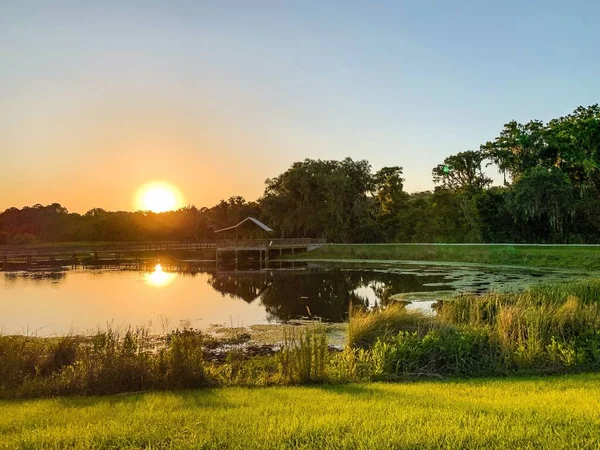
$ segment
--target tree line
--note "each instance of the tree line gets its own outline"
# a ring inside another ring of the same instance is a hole
[[[0,214],[0,244],[67,241],[208,240],[214,239],[214,230],[234,224],[250,215],[266,221],[281,237],[323,237],[332,242],[492,242],[537,243],[599,243],[600,238],[600,108],[597,104],[587,107],[578,107],[572,114],[546,122],[533,120],[524,124],[512,121],[504,125],[498,136],[474,150],[468,150],[449,156],[431,170],[435,190],[408,194],[404,189],[403,169],[399,166],[384,167],[374,172],[367,160],[306,160],[295,163],[281,175],[266,180],[264,194],[255,202],[248,202],[242,197],[233,197],[210,208],[187,207],[176,211],[157,214],[149,212],[111,212],[96,208],[82,215],[69,212],[59,204],[8,209]],[[493,186],[484,169],[494,165],[504,177],[503,186]]]

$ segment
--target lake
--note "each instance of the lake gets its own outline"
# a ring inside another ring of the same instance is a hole
[[[569,272],[480,267],[465,265],[449,265],[346,263],[270,262],[264,267],[249,263],[237,265],[231,263],[217,267],[213,263],[153,262],[137,266],[63,269],[50,271],[0,272],[0,329],[3,334],[23,334],[43,336],[77,333],[92,333],[108,324],[117,329],[142,326],[150,328],[152,332],[161,333],[177,327],[189,326],[202,329],[214,325],[237,326],[284,322],[296,319],[315,318],[326,321],[341,322],[346,320],[349,304],[368,307],[389,302],[399,297],[411,303],[407,306],[432,314],[432,302],[448,296],[449,292],[482,292],[490,290],[514,290],[533,283],[563,280],[586,274]]]

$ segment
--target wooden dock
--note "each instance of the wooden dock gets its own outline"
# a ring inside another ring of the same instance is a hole
[[[285,252],[291,252],[292,255],[297,251],[309,251],[322,246],[326,243],[324,239],[303,238],[276,238],[268,239],[253,239],[227,240],[217,241],[216,246],[216,257],[217,261],[221,259],[224,253],[229,252],[233,252],[237,261],[239,252],[259,252],[259,260],[267,260],[272,256],[280,256]]]
[[[10,264],[29,265],[43,263],[47,265],[61,264],[77,265],[82,259],[90,262],[107,260],[118,262],[124,258],[140,257],[145,253],[192,252],[209,252],[218,261],[231,252],[236,260],[240,254],[246,255],[258,252],[259,259],[266,260],[274,256],[281,256],[284,252],[293,254],[297,251],[307,251],[325,245],[325,239],[299,238],[273,238],[271,239],[236,239],[201,242],[142,242],[87,244],[19,246],[0,246],[0,263],[5,270]]]

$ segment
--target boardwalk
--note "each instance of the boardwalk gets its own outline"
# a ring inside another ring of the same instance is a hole
[[[292,252],[310,250],[317,248],[325,244],[325,240],[321,239],[301,238],[272,238],[274,239],[223,240],[208,242],[156,242],[77,244],[22,246],[0,246],[0,262],[4,265],[15,261],[29,263],[42,260],[51,263],[59,259],[75,262],[80,258],[97,259],[108,258],[117,261],[124,257],[140,256],[145,253],[176,252],[209,252],[213,254],[215,259],[220,259],[226,252],[234,252],[236,260],[239,252],[259,252],[261,259],[269,259],[269,255],[281,254],[285,251]]]

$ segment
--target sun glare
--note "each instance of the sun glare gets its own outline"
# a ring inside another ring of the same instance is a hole
[[[174,210],[183,207],[183,199],[177,188],[167,183],[159,183],[151,183],[144,186],[138,191],[136,198],[136,206],[137,210],[150,211],[157,213]]]
[[[166,272],[163,271],[161,264],[155,264],[154,271],[146,274],[145,279],[148,284],[155,287],[162,287],[167,285],[171,283],[175,277],[175,274]]]

